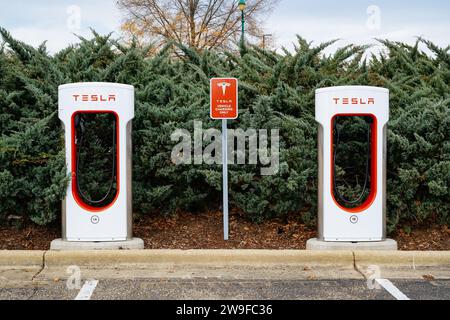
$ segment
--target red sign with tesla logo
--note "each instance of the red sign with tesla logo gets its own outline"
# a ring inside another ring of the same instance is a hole
[[[213,78],[210,82],[210,115],[212,119],[236,119],[238,116],[238,80],[234,78]]]

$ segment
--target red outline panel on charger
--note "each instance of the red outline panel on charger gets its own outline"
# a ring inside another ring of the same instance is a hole
[[[72,193],[75,200],[80,207],[88,211],[93,212],[100,212],[112,207],[118,198],[120,191],[120,146],[119,123],[119,118],[116,112],[112,111],[87,110],[85,111],[78,111],[73,114],[71,120],[71,126],[72,164]],[[116,177],[117,183],[116,194],[114,200],[109,204],[103,207],[94,207],[87,204],[82,200],[78,192],[76,185],[77,185],[76,168],[77,155],[77,151],[75,143],[75,116],[81,113],[106,113],[113,114],[116,119],[116,142],[117,140],[116,149]]]
[[[352,213],[361,213],[371,207],[376,197],[377,191],[377,121],[378,123],[376,116],[373,114],[361,114],[343,113],[334,115],[331,121],[331,131],[330,135],[331,139],[331,149],[330,178],[330,189],[333,200],[338,207],[347,212]],[[349,208],[345,207],[338,203],[335,197],[333,187],[334,170],[333,166],[334,162],[334,147],[333,149],[334,141],[333,126],[334,122],[337,117],[349,117],[352,116],[362,116],[360,117],[368,116],[373,119],[371,134],[371,168],[370,191],[369,195],[365,201],[359,206],[354,208]]]

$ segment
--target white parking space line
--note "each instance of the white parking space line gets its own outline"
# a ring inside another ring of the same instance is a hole
[[[83,286],[75,299],[76,300],[90,300],[91,297],[99,281],[97,280],[87,280]]]
[[[386,279],[376,279],[376,282],[379,284],[394,297],[398,300],[410,300],[407,296],[400,291],[392,282]]]

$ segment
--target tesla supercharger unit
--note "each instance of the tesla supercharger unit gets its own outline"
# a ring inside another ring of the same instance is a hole
[[[386,145],[387,124],[389,117],[389,91],[383,88],[360,86],[344,86],[318,89],[316,93],[315,117],[319,125],[318,140],[319,176],[318,209],[319,240],[342,242],[365,242],[386,240]],[[366,128],[363,134],[367,146],[364,165],[366,171],[365,177],[358,182],[362,190],[355,198],[349,199],[343,195],[341,189],[345,182],[337,180],[338,173],[336,167],[339,158],[356,159],[356,155],[346,152],[341,148],[342,136],[356,134],[358,132],[340,132],[346,128],[342,124],[351,121],[360,120],[360,128]]]
[[[59,86],[59,117],[64,124],[65,136],[66,164],[71,178],[69,183],[66,197],[63,203],[63,240],[70,241],[103,242],[110,241],[123,241],[130,240],[132,236],[131,151],[131,140],[132,120],[134,116],[134,87],[129,85],[106,83],[76,83]],[[107,190],[101,195],[94,197],[82,189],[88,182],[82,180],[87,171],[92,176],[101,172],[89,172],[89,161],[93,155],[85,154],[86,145],[99,142],[93,141],[92,132],[96,131],[95,125],[89,122],[95,117],[101,118],[105,126],[97,129],[98,135],[103,133],[111,138],[111,144],[106,151],[105,164],[106,170],[110,170],[110,179]],[[84,154],[84,159],[80,160],[80,154]]]

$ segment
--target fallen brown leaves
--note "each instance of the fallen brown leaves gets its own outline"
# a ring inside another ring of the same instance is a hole
[[[230,241],[223,241],[222,212],[215,211],[198,214],[191,214],[182,212],[170,217],[150,216],[145,216],[138,219],[135,224],[135,236],[144,239],[147,248],[184,249],[304,249],[309,238],[316,236],[316,231],[291,218],[284,222],[278,219],[271,220],[258,224],[251,223],[235,212],[230,215]]]
[[[48,250],[50,247],[50,242],[55,239],[61,237],[59,227],[52,226],[48,227],[43,227],[30,224],[24,227],[0,227],[0,250]]]
[[[441,250],[450,250],[450,237],[448,226],[443,226],[433,225],[429,227],[416,227],[412,228],[412,232],[406,233],[401,229],[398,230],[394,236],[394,239],[398,240],[399,250],[414,250],[423,251],[432,250],[436,251]]]
[[[260,224],[254,224],[247,220],[237,212],[230,212],[230,238],[227,242],[223,240],[222,223],[222,213],[217,211],[195,214],[181,212],[172,216],[148,215],[135,217],[134,236],[142,238],[147,249],[305,249],[306,241],[310,238],[317,236],[315,229],[302,224],[295,215],[284,220],[278,219],[268,220]],[[61,237],[59,225],[55,224],[49,227],[41,227],[31,224],[20,228],[12,227],[0,227],[0,249],[17,250],[48,250],[50,243],[53,239]],[[398,241],[400,250],[450,250],[450,244],[449,227],[433,225],[429,227],[413,227],[412,232],[407,233],[400,229],[390,237]]]

